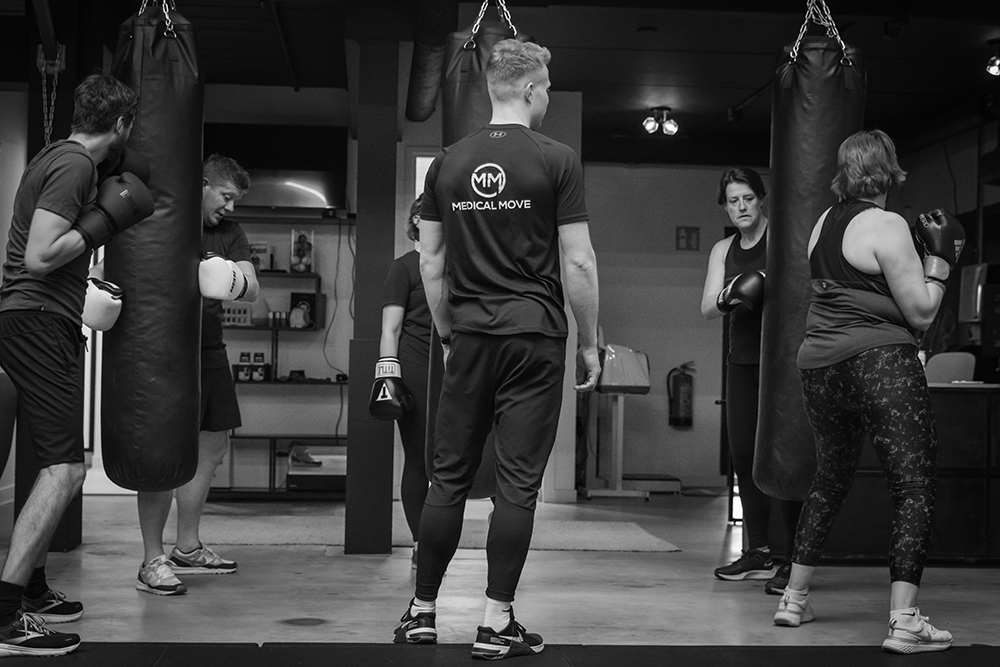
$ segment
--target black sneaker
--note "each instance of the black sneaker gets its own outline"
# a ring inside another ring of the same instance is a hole
[[[511,618],[509,624],[502,630],[498,632],[488,627],[479,627],[476,641],[473,646],[471,654],[473,658],[489,660],[497,660],[520,656],[534,655],[540,653],[544,648],[543,638],[539,634],[528,633],[522,625],[515,621],[512,607],[510,611]]]
[[[778,568],[777,572],[770,580],[765,583],[764,587],[765,593],[773,595],[783,595],[784,591],[788,584],[791,568],[791,563],[785,563]]]
[[[714,571],[715,576],[720,579],[733,581],[750,579],[755,580],[764,580],[772,578],[776,573],[770,552],[765,552],[754,549],[744,551],[741,557],[729,565],[718,568]]]
[[[13,623],[0,629],[0,657],[33,656],[41,656],[45,657],[65,655],[76,649],[80,644],[80,638],[78,634],[60,633],[49,629],[44,622],[30,614],[19,611]]]
[[[393,643],[432,644],[436,643],[437,635],[435,623],[436,617],[436,612],[420,612],[415,615],[411,615],[412,601],[400,620],[400,625],[395,629]]]
[[[83,606],[81,602],[66,600],[66,595],[59,591],[49,589],[44,595],[37,599],[31,599],[27,597],[22,597],[22,610],[31,614],[48,624],[55,624],[75,621],[83,616]]]

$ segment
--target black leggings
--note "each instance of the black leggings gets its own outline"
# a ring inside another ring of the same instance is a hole
[[[786,558],[791,548],[801,502],[776,500],[759,489],[753,481],[753,471],[758,413],[760,366],[728,363],[727,367],[726,390],[726,407],[727,431],[734,470],[738,478],[740,499],[743,510],[743,524],[747,534],[750,549],[759,549],[769,546],[768,528],[773,504],[779,507],[787,543]]]
[[[891,581],[903,581],[919,586],[931,535],[935,490],[937,446],[934,420],[924,373],[913,345],[890,345],[875,348],[828,367],[801,371],[803,391],[807,412],[817,443],[817,471],[798,523],[793,558],[794,563],[813,566],[818,563],[829,530],[842,506],[855,474],[866,434],[870,437],[887,479],[895,510],[889,557]]]
[[[428,363],[427,350],[411,350],[401,344],[399,354],[403,381],[414,397],[414,408],[397,420],[397,425],[404,454],[402,474],[400,486],[400,495],[405,517],[413,540],[417,540],[422,512],[429,484],[426,468],[426,428],[428,373]]]

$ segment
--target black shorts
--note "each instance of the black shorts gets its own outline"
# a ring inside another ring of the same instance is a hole
[[[62,315],[37,311],[11,311],[0,314],[0,362],[18,391],[18,429],[28,428],[38,465],[41,469],[56,464],[84,462],[83,415],[83,356],[86,340],[81,327]]]
[[[232,373],[229,366],[211,368],[201,368],[201,423],[200,430],[213,432],[226,431],[241,426],[241,416]]]
[[[566,340],[537,334],[497,336],[456,332],[453,336],[435,424],[433,476],[426,501],[429,505],[450,506],[463,502],[471,489],[488,436],[495,423],[496,481],[497,495],[515,506],[533,510],[546,465],[555,440],[562,401]]]

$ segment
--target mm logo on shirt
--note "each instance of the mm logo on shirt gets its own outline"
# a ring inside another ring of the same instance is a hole
[[[485,198],[493,198],[498,196],[503,190],[506,184],[506,175],[503,169],[498,165],[494,163],[486,163],[476,168],[472,174],[471,179],[471,184],[474,191],[479,195]]]

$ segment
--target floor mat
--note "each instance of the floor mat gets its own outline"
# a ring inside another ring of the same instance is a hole
[[[471,665],[468,645],[413,646],[386,644],[290,644],[266,643],[261,646],[250,644],[135,643],[131,644],[85,642],[74,652],[57,660],[59,667],[188,667],[199,664],[227,666],[280,667],[311,666],[363,667],[401,665],[408,667],[439,667]],[[785,664],[804,664],[815,667],[900,667],[900,656],[884,653],[876,646],[795,647],[637,646],[551,645],[527,663],[532,667],[604,667],[615,664],[627,664],[631,667],[660,667],[667,665],[690,667],[772,667]],[[1000,664],[1000,647],[954,647],[944,652],[922,654],[919,659],[920,667],[975,667]],[[4,666],[39,665],[37,658],[4,658]]]

